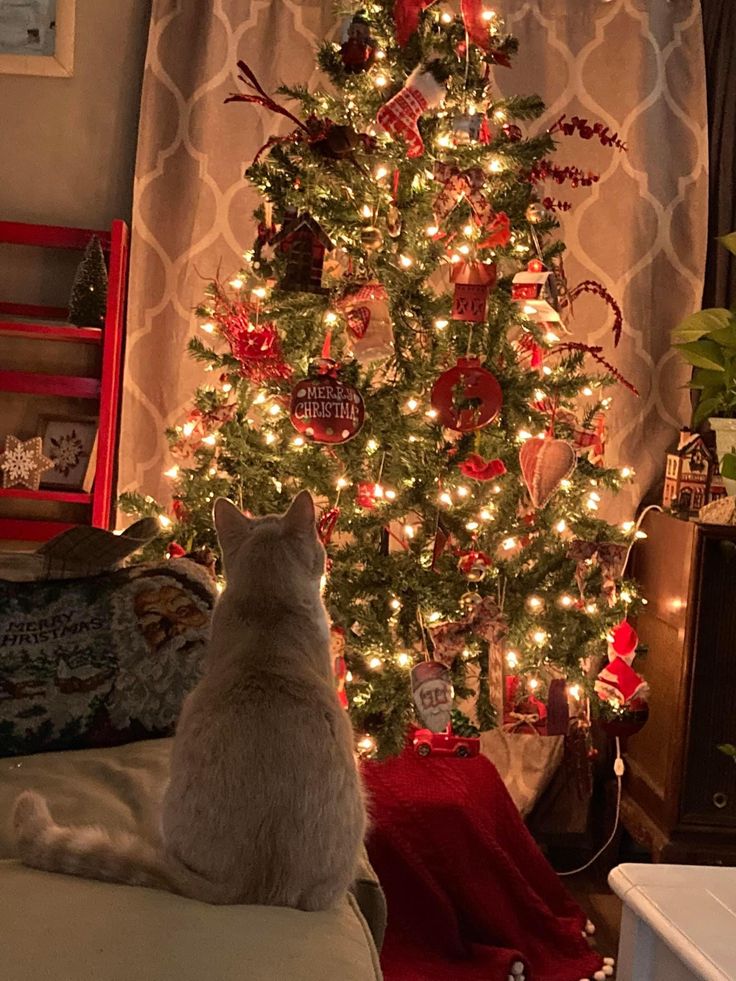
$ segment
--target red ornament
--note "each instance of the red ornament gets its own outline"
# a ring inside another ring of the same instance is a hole
[[[307,378],[298,382],[292,391],[290,407],[290,419],[297,432],[316,442],[332,444],[344,443],[353,438],[362,428],[365,414],[363,398],[355,388],[328,374]]]
[[[502,126],[502,130],[506,138],[510,142],[517,142],[521,140],[523,135],[521,129],[518,125],[511,123],[507,123]]]
[[[495,286],[497,279],[496,264],[490,263],[460,261],[452,267],[451,280],[455,284],[453,305],[451,315],[452,319],[476,323],[484,321],[486,316],[488,291]]]
[[[481,581],[485,576],[487,571],[493,564],[491,557],[482,551],[472,550],[462,554],[458,562],[458,568],[469,581],[474,582]]]
[[[322,545],[326,547],[330,543],[334,529],[341,513],[338,507],[333,508],[323,511],[317,523],[318,536]]]
[[[484,460],[484,458],[478,454],[472,453],[466,459],[459,464],[459,468],[464,476],[481,481],[485,481],[493,479],[506,473],[506,468],[503,462],[499,459]]]
[[[440,425],[462,432],[478,429],[493,421],[501,409],[503,398],[501,388],[495,376],[481,365],[480,359],[476,357],[459,358],[455,366],[442,373],[433,386],[431,397],[431,404],[438,414],[437,418]]]
[[[636,631],[627,620],[623,620],[612,631],[612,642],[610,646],[609,659],[618,656],[625,660],[630,666],[634,658],[639,641],[638,635]]]
[[[240,364],[240,374],[258,384],[270,379],[291,377],[291,369],[283,359],[278,332],[274,323],[270,321],[258,323],[258,306],[244,301],[232,299],[217,282],[212,319],[228,342],[232,354]]]
[[[171,542],[167,547],[165,555],[169,559],[181,558],[186,555],[186,550],[176,542]]]
[[[361,507],[367,510],[371,510],[375,508],[377,498],[375,482],[359,482],[356,489],[356,504]]]
[[[370,34],[369,24],[365,17],[357,13],[353,18],[348,29],[347,38],[340,50],[342,63],[347,74],[353,74],[362,73],[372,65],[375,59],[376,49],[376,44]]]
[[[522,446],[519,454],[522,476],[527,487],[533,507],[543,508],[558,488],[562,480],[570,476],[575,469],[577,457],[574,448],[564,440],[547,438],[545,439],[529,439]]]

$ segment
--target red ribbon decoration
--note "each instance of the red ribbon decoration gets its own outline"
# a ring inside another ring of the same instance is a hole
[[[463,475],[479,481],[485,481],[493,479],[506,473],[506,468],[503,462],[499,459],[493,459],[485,460],[480,454],[472,453],[464,460],[459,464],[459,468]]]
[[[341,512],[337,506],[333,508],[323,511],[318,521],[317,526],[318,536],[323,546],[329,545],[336,525]]]
[[[417,29],[420,15],[435,0],[396,0],[394,7],[394,18],[396,26],[396,37],[400,46],[404,47]],[[482,18],[483,10],[482,0],[461,0],[461,13],[468,36],[473,43],[484,51],[488,51],[491,44],[491,40],[487,25]]]

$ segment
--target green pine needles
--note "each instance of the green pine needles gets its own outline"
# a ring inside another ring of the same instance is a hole
[[[519,451],[525,441],[543,434],[578,444],[602,418],[610,403],[605,388],[616,380],[582,349],[567,348],[547,323],[531,318],[512,296],[512,280],[537,253],[549,270],[565,247],[554,237],[558,224],[548,205],[528,219],[528,206],[542,198],[532,168],[555,150],[552,134],[525,135],[523,125],[544,111],[538,97],[501,97],[493,79],[517,49],[496,18],[488,22],[489,51],[469,45],[461,19],[441,20],[437,5],[429,6],[404,48],[395,41],[394,0],[375,0],[364,9],[379,56],[366,71],[346,72],[338,45],[323,43],[316,58],[330,85],[315,91],[284,89],[274,97],[302,123],[293,140],[274,142],[247,171],[265,201],[255,215],[261,229],[253,259],[228,283],[211,283],[198,312],[205,330],[190,341],[189,352],[208,371],[187,419],[168,433],[175,463],[171,470],[173,509],[134,493],[121,502],[131,513],[160,515],[165,531],[159,550],[173,539],[185,549],[216,545],[211,516],[213,500],[221,495],[256,514],[281,511],[299,488],[308,488],[324,510],[339,509],[327,546],[331,566],[323,593],[331,618],[345,633],[349,700],[357,734],[382,757],[400,750],[414,715],[408,670],[414,662],[439,653],[432,635],[437,624],[466,622],[469,592],[493,598],[501,608],[508,634],[502,642],[505,666],[540,698],[553,678],[564,676],[581,706],[592,689],[588,659],[605,653],[607,633],[637,605],[634,585],[605,583],[599,563],[569,557],[572,541],[629,544],[633,530],[609,525],[598,516],[601,496],[620,487],[630,473],[603,465],[599,454],[578,448],[575,470],[559,482],[547,504],[533,508],[520,470]],[[357,388],[365,401],[365,423],[354,439],[332,446],[298,435],[289,418],[290,391],[320,357],[328,330],[342,381]],[[480,428],[460,432],[440,426],[430,395],[437,378],[468,353],[478,357],[499,382],[504,400],[496,419]],[[376,115],[418,66],[432,61],[442,65],[446,97],[417,120],[425,150],[411,157],[404,140],[375,131]],[[468,733],[494,725],[500,694],[489,670],[487,636],[469,629],[451,668],[456,695],[471,697],[464,714],[455,712],[455,728]],[[303,212],[309,214],[337,247],[325,256],[322,294],[278,289],[286,274],[290,244],[269,245],[274,229]],[[486,233],[466,195],[440,220],[433,207],[443,185],[433,176],[437,162],[483,173],[481,192],[495,214],[508,216],[509,234],[485,245]],[[389,321],[394,346],[374,362],[354,356],[356,320],[350,321],[350,293],[369,282],[386,290],[383,313],[370,301],[369,314]],[[460,262],[492,262],[499,277],[480,323],[453,319],[450,271]],[[468,476],[460,467],[472,455],[502,464],[493,480]],[[245,127],[268,108],[237,105],[226,110],[226,124]],[[464,137],[458,118],[485,116],[488,141]],[[470,576],[458,564],[470,552],[485,556]]]

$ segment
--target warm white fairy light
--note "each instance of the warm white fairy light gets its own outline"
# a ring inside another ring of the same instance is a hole
[[[382,485],[378,483],[376,483],[373,488],[373,496],[378,499],[382,499],[384,495],[384,489]]]
[[[324,322],[329,325],[335,324],[338,320],[338,315],[333,311],[327,311],[324,315]]]
[[[438,234],[439,228],[435,225],[430,225],[426,227],[425,232],[428,237],[433,237]]]
[[[434,321],[434,327],[439,330],[445,329],[448,325],[449,321],[444,318],[436,318]]]
[[[215,466],[211,466],[208,470],[209,477],[210,476],[215,476],[217,473],[217,467]]]
[[[447,492],[442,492],[439,496],[439,501],[447,506],[451,506],[453,502],[451,495]]]
[[[547,365],[542,366],[542,371],[545,376],[549,376],[553,373],[551,368]]]
[[[164,514],[160,514],[158,517],[158,521],[162,528],[167,529],[172,526],[172,521],[168,516]]]
[[[462,498],[467,497],[470,493],[469,488],[463,485],[456,487],[456,492],[458,496]]]
[[[398,611],[401,607],[401,601],[397,598],[393,598],[390,602],[390,606],[394,611]]]
[[[214,325],[210,322],[206,322],[200,325],[202,330],[207,333],[210,334],[214,332]]]
[[[169,469],[164,472],[164,476],[170,479],[174,479],[178,476],[179,472],[179,468],[176,464]]]
[[[470,247],[466,244],[463,244],[458,247],[458,252],[462,254],[463,255],[468,255],[470,251]]]
[[[453,15],[447,11],[443,11],[440,16],[440,20],[442,24],[448,25],[452,23],[454,19]]]
[[[385,51],[381,50],[383,49],[379,49],[375,51],[375,57],[377,60],[381,60],[385,59],[386,55]],[[355,107],[353,103],[352,108],[354,108]]]
[[[568,594],[564,594],[559,597],[559,605],[566,609],[570,608],[573,604],[573,598]]]
[[[269,431],[265,433],[265,441],[267,445],[271,444],[276,440],[276,436],[273,432]]]
[[[527,606],[531,611],[538,612],[542,609],[544,604],[542,598],[536,595],[532,595],[527,598],[526,603]]]
[[[452,146],[452,140],[448,135],[442,134],[437,137],[435,141],[436,145],[442,148],[448,148]]]
[[[534,393],[534,398],[536,402],[543,402],[546,397],[546,393],[540,389],[536,389]]]
[[[585,612],[591,615],[595,614],[597,611],[597,604],[593,601],[589,601],[585,606]]]
[[[360,750],[365,753],[371,753],[375,748],[375,741],[369,735],[365,735],[358,741],[357,745]]]
[[[479,523],[476,521],[468,521],[465,526],[467,530],[472,532],[479,528]]]
[[[594,498],[590,497],[585,501],[586,508],[591,511],[597,511],[599,508],[597,501]]]
[[[379,657],[374,655],[368,662],[371,669],[375,670],[381,667],[383,661]]]
[[[293,439],[293,445],[298,448],[305,446],[305,442],[304,437],[298,436]]]
[[[216,434],[209,434],[203,438],[202,442],[209,446],[214,446],[216,442]]]
[[[386,166],[381,164],[377,166],[374,172],[376,179],[380,180],[385,177],[389,172]]]
[[[544,644],[548,640],[548,635],[546,631],[540,629],[533,632],[532,639],[534,643],[540,646]]]
[[[252,291],[255,296],[259,299],[265,299],[267,292],[266,288],[262,287],[257,287]]]
[[[267,399],[267,394],[261,390],[254,398],[253,403],[257,405],[263,404]]]
[[[388,79],[383,73],[378,73],[374,78],[374,86],[381,88],[386,86]]]
[[[269,407],[268,411],[270,415],[275,416],[279,415],[281,411],[281,407],[278,403],[274,403]]]
[[[628,479],[634,476],[634,470],[630,467],[626,466],[620,469],[620,474],[623,479]]]
[[[398,665],[402,667],[406,667],[410,665],[412,660],[411,656],[405,652],[400,652],[396,658]]]
[[[622,523],[621,527],[623,531],[628,533],[634,529],[635,525],[635,521],[627,521]]]
[[[492,21],[496,16],[496,11],[489,9],[484,9],[481,15],[483,21],[488,22]]]
[[[567,529],[567,524],[564,519],[560,519],[555,523],[554,527],[555,531],[561,534]]]
[[[442,614],[438,611],[434,611],[429,614],[428,618],[427,618],[429,622],[436,622],[442,619]]]
[[[490,510],[485,508],[480,511],[479,516],[482,521],[489,521],[493,520],[493,516]]]
[[[366,450],[370,453],[375,453],[378,448],[378,442],[374,438],[370,438],[366,444]]]
[[[460,262],[462,258],[458,252],[453,252],[450,257],[450,260],[452,264],[456,264]]]
[[[500,158],[495,157],[490,161],[488,169],[492,173],[499,173],[503,171],[504,167],[503,163]]]
[[[433,408],[429,408],[425,413],[426,416],[431,419],[436,419],[438,415],[438,411]]]
[[[567,690],[569,695],[576,700],[580,699],[581,692],[580,685],[574,684],[569,686]]]
[[[410,268],[413,264],[413,259],[409,256],[402,254],[399,258],[400,265],[404,268]]]
[[[521,441],[526,441],[532,438],[532,433],[526,430],[519,430],[517,434],[517,438]]]
[[[507,118],[507,114],[505,110],[501,108],[498,108],[493,111],[493,117],[495,121],[500,122],[504,122]]]
[[[395,490],[391,489],[386,489],[384,495],[386,499],[391,501],[395,500],[397,495]]]
[[[528,687],[531,691],[535,691],[539,687],[539,683],[538,679],[531,677],[527,683]]]
[[[239,277],[235,277],[230,281],[229,285],[234,289],[238,290],[242,288],[243,284],[243,280]]]
[[[506,551],[510,551],[515,548],[517,543],[515,538],[509,537],[502,541],[501,545],[502,549]]]
[[[530,304],[525,304],[522,308],[523,313],[529,316],[536,314],[536,308]]]
[[[635,534],[635,538],[640,540],[644,540],[648,537],[647,533],[644,532],[640,530],[637,530]]]
[[[227,394],[231,391],[233,386],[230,382],[226,382],[222,384],[221,388],[223,393]]]
[[[337,478],[336,483],[337,490],[341,490],[345,488],[349,485],[349,481],[343,476]]]
[[[630,604],[632,601],[632,594],[627,590],[622,590],[620,594],[621,601],[625,604]]]
[[[416,410],[419,406],[419,402],[414,398],[409,398],[406,403],[406,408],[412,412]]]
[[[572,482],[567,478],[563,478],[560,482],[561,489],[565,490],[569,490],[572,486]]]
[[[518,654],[514,651],[508,651],[506,654],[506,660],[507,664],[510,668],[514,668],[518,666],[519,662]]]
[[[553,344],[559,342],[560,338],[553,330],[547,330],[544,336],[544,340],[549,344]]]
[[[368,204],[364,204],[361,209],[361,213],[362,217],[366,218],[370,218],[373,214],[373,210]]]
[[[404,536],[410,539],[414,538],[416,531],[415,527],[411,524],[404,524]]]
[[[182,431],[183,435],[187,438],[192,435],[195,428],[195,423],[190,421],[183,424]]]
[[[472,225],[468,224],[468,225],[464,226],[463,231],[464,235],[468,237],[472,236],[474,232],[474,229]]]
[[[591,387],[590,386],[586,386],[581,390],[581,394],[584,396],[589,397],[593,395],[593,391]]]

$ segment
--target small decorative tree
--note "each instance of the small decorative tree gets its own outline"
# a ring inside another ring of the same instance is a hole
[[[106,264],[101,244],[97,236],[92,236],[87,244],[83,258],[76,272],[69,301],[69,321],[78,326],[103,326],[105,318],[108,280]]]

